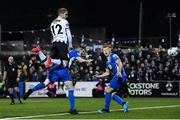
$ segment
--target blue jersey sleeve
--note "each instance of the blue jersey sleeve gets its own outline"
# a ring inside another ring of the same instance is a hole
[[[76,50],[71,50],[68,55],[69,58],[69,62],[68,67],[70,68],[72,64],[76,59],[76,58],[80,56],[80,52]]]
[[[69,59],[75,58],[80,56],[80,55],[79,51],[75,50],[71,50],[69,53]]]
[[[112,57],[112,61],[115,61],[120,58],[119,57],[117,54],[113,54]]]

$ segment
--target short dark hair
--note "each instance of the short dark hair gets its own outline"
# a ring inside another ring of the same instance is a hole
[[[109,47],[108,48],[112,49],[114,47],[110,44],[105,44],[104,43],[103,48]]]
[[[58,15],[62,13],[64,13],[68,10],[65,8],[59,8],[58,11]]]

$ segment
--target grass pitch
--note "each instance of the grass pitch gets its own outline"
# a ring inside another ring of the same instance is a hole
[[[130,97],[132,98],[125,98],[125,101],[128,101],[129,108],[129,112],[128,113],[124,113],[122,107],[118,105],[115,101],[111,100],[111,112],[109,113],[105,113],[101,114],[96,111],[100,108],[103,108],[104,104],[104,98],[76,98],[75,101],[75,105],[79,113],[78,115],[72,115],[68,113],[69,107],[69,102],[67,98],[56,98],[52,99],[48,98],[30,98],[25,101],[21,105],[16,99],[16,104],[14,105],[10,105],[10,99],[0,99],[0,119],[4,119],[2,118],[9,119],[180,119],[180,98],[136,98]]]

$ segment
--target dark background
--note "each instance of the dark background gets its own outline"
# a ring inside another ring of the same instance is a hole
[[[69,11],[69,15],[68,19],[71,28],[81,28],[104,27],[107,29],[106,33],[106,37],[109,38],[114,34],[117,37],[138,37],[139,13],[139,8],[140,0],[1,0],[0,5],[0,22],[3,31],[14,30],[25,30],[36,29],[47,28],[52,20],[57,17],[57,12],[58,8],[62,7],[66,7]],[[168,12],[175,12],[177,17],[172,19],[172,37],[174,41],[177,41],[177,37],[180,26],[180,7],[178,1],[174,0],[142,0],[143,4],[143,12],[142,35],[143,37],[164,36],[169,37],[169,20],[166,16]]]

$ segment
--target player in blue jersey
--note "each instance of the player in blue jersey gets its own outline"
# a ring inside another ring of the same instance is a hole
[[[76,81],[78,78],[77,79],[78,69],[77,71],[78,67],[76,66],[77,64],[77,62],[82,63],[89,63],[93,61],[92,59],[85,59],[81,56],[84,54],[84,49],[80,46],[76,46],[74,50],[74,48],[69,51],[68,56],[69,60],[68,67],[73,78],[73,85],[75,85]]]
[[[103,52],[104,54],[107,58],[106,67],[106,71],[103,73],[99,75],[95,75],[95,77],[99,78],[103,78],[109,76],[111,74],[113,75],[111,80],[110,81],[109,86],[108,84],[105,88],[105,105],[103,109],[99,109],[98,111],[99,113],[110,112],[109,108],[110,108],[111,97],[114,100],[123,107],[124,111],[124,112],[128,112],[128,106],[126,102],[121,98],[117,95],[116,94],[118,90],[122,88],[122,83],[124,83],[126,79],[125,80],[126,76],[125,71],[124,71],[122,63],[120,59],[117,54],[111,53],[112,47],[111,45],[104,45],[103,48]]]
[[[81,63],[85,62],[88,63],[92,62],[92,59],[84,59],[81,57],[84,50],[83,49],[81,46],[77,46],[75,49],[71,49],[68,54],[69,61],[68,68],[71,68],[72,63],[77,60],[77,61]]]
[[[64,65],[59,65],[51,63],[51,67],[50,65],[47,72],[47,75],[45,81],[43,82],[38,83],[38,84],[31,89],[30,89],[24,94],[23,99],[26,100],[30,95],[32,93],[35,91],[39,90],[48,86],[49,83],[53,83],[57,81],[59,78],[63,83],[64,81],[64,83],[68,90],[68,96],[70,104],[70,111],[68,111],[72,114],[77,114],[77,112],[75,108],[74,107],[74,103],[75,99],[74,94],[74,87],[72,82],[72,78],[70,74],[68,69],[64,67],[62,66]]]
[[[120,88],[118,92],[117,90],[117,94],[123,97],[127,97],[131,95],[131,91],[129,86],[129,82],[127,81],[127,77],[124,67],[122,67],[122,79],[123,80],[119,81],[121,86],[121,90]]]

